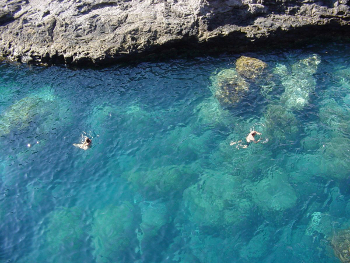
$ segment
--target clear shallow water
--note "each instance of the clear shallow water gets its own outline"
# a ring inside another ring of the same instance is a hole
[[[0,202],[0,260],[4,262],[340,262],[334,255],[330,241],[338,230],[350,228],[349,184],[350,116],[350,82],[349,43],[333,43],[296,50],[243,54],[260,59],[267,63],[269,72],[262,81],[249,82],[249,89],[236,107],[222,107],[213,93],[226,69],[235,69],[235,61],[239,56],[222,56],[114,67],[98,70],[89,69],[73,70],[58,67],[42,68],[0,64]],[[244,139],[252,127],[262,132],[264,144],[254,144],[245,149],[238,149],[229,142]],[[79,142],[83,131],[93,138],[93,147],[86,152],[71,145]]]

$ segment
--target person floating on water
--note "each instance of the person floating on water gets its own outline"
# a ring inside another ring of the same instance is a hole
[[[80,144],[73,144],[74,146],[82,149],[85,150],[89,149],[91,147],[92,141],[89,137],[85,136],[82,136],[82,143]]]
[[[236,147],[237,149],[242,148],[247,148],[252,142],[257,143],[262,139],[260,138],[257,140],[255,140],[255,136],[258,135],[262,135],[262,133],[260,133],[254,130],[253,130],[247,135],[246,140],[246,144],[242,144],[242,140],[240,140],[236,142],[231,141],[230,144],[231,146],[236,145]]]

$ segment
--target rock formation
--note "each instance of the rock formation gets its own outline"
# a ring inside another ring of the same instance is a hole
[[[346,263],[350,262],[350,229],[345,229],[347,230],[342,230],[335,234],[332,239],[331,242],[332,248],[333,246],[334,253],[340,260],[342,263]]]
[[[212,91],[215,96],[219,102],[223,107],[232,107],[237,106],[240,101],[248,94],[249,90],[249,83],[234,70],[232,69],[225,69],[221,71],[216,75],[213,84]]]
[[[0,0],[0,57],[22,62],[43,64],[60,63],[85,65],[90,64],[104,64],[121,59],[131,58],[135,55],[156,53],[160,50],[168,50],[170,55],[180,49],[193,50],[211,50],[222,48],[237,51],[243,50],[253,46],[257,49],[266,39],[273,40],[277,43],[295,41],[317,35],[342,33],[349,30],[350,16],[348,0],[309,0],[305,1],[295,0],[140,0]]]

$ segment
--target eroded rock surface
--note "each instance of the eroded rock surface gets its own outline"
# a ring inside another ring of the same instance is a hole
[[[279,42],[298,40],[304,34],[306,38],[315,35],[348,30],[350,14],[348,0],[329,1],[323,0],[319,1],[313,0],[304,1],[298,0],[283,1],[278,0],[143,0],[8,0],[0,0],[0,56],[13,60],[29,63],[57,63],[80,64],[92,63],[101,64],[136,55],[154,52],[162,48],[181,47],[194,50],[200,47],[223,47],[235,50],[244,48],[251,44],[258,45],[260,40],[273,38]],[[302,35],[299,29],[304,30]],[[331,30],[325,30],[323,26]],[[286,35],[289,31],[293,33]]]

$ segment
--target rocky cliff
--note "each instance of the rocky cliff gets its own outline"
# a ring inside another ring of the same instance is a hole
[[[219,48],[241,50],[272,41],[278,43],[298,40],[321,34],[347,34],[350,30],[350,13],[348,0],[192,0],[0,0],[0,56],[12,60],[29,63],[102,64],[144,54],[157,53],[161,50],[175,50],[180,47],[189,50],[201,50]]]

